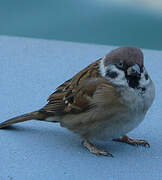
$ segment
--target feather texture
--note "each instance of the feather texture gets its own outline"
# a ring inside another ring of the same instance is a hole
[[[106,81],[99,73],[98,68],[99,70],[99,60],[97,60],[97,61],[87,67],[78,73],[71,79],[65,82],[57,88],[55,92],[49,96],[47,105],[44,106],[40,111],[47,113],[49,113],[52,115],[63,115],[69,113],[80,113],[84,111],[86,111],[93,107],[93,106],[94,105],[90,104],[90,100],[92,97],[95,91],[99,81],[102,79],[102,81]],[[97,79],[100,78],[100,80]]]

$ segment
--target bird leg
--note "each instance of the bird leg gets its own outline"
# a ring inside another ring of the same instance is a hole
[[[84,140],[83,142],[83,146],[87,148],[91,153],[98,155],[108,156],[112,157],[114,156],[110,153],[104,150],[97,147],[93,144],[87,140]]]
[[[140,140],[129,138],[129,137],[125,135],[126,136],[124,136],[121,138],[113,139],[113,141],[122,142],[132,145],[139,146],[137,145],[147,146],[145,147],[150,147],[149,143],[145,140]]]

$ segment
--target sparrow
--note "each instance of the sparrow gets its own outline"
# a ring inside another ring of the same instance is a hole
[[[61,126],[66,128],[79,135],[83,140],[83,146],[87,148],[92,154],[108,156],[114,157],[111,153],[100,148],[93,144],[93,140],[103,140],[101,141],[112,140],[122,142],[133,145],[141,145],[149,147],[149,143],[144,140],[133,139],[127,136],[127,133],[131,131],[139,125],[143,120],[148,110],[152,104],[155,96],[155,88],[153,82],[148,74],[144,65],[144,56],[140,48],[136,47],[121,47],[113,50],[103,57],[97,60],[82,70],[70,79],[66,81],[58,87],[56,89],[53,94],[50,95],[48,99],[48,103],[42,108],[36,111],[15,117],[1,123],[0,124],[0,128],[4,128],[15,123],[31,120],[36,120],[59,123]]]

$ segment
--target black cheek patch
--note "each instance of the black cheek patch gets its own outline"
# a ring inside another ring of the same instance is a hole
[[[115,78],[118,76],[118,73],[113,71],[108,70],[106,73],[106,77],[107,76],[114,79]]]

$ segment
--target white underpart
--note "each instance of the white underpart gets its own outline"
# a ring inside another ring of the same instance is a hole
[[[110,82],[115,85],[121,86],[128,87],[128,83],[125,77],[125,73],[121,70],[116,67],[115,65],[111,64],[105,67],[104,64],[104,57],[100,62],[100,72],[103,77],[104,77]],[[113,78],[106,76],[106,72],[109,70],[113,72],[116,72],[118,74],[116,78]]]

